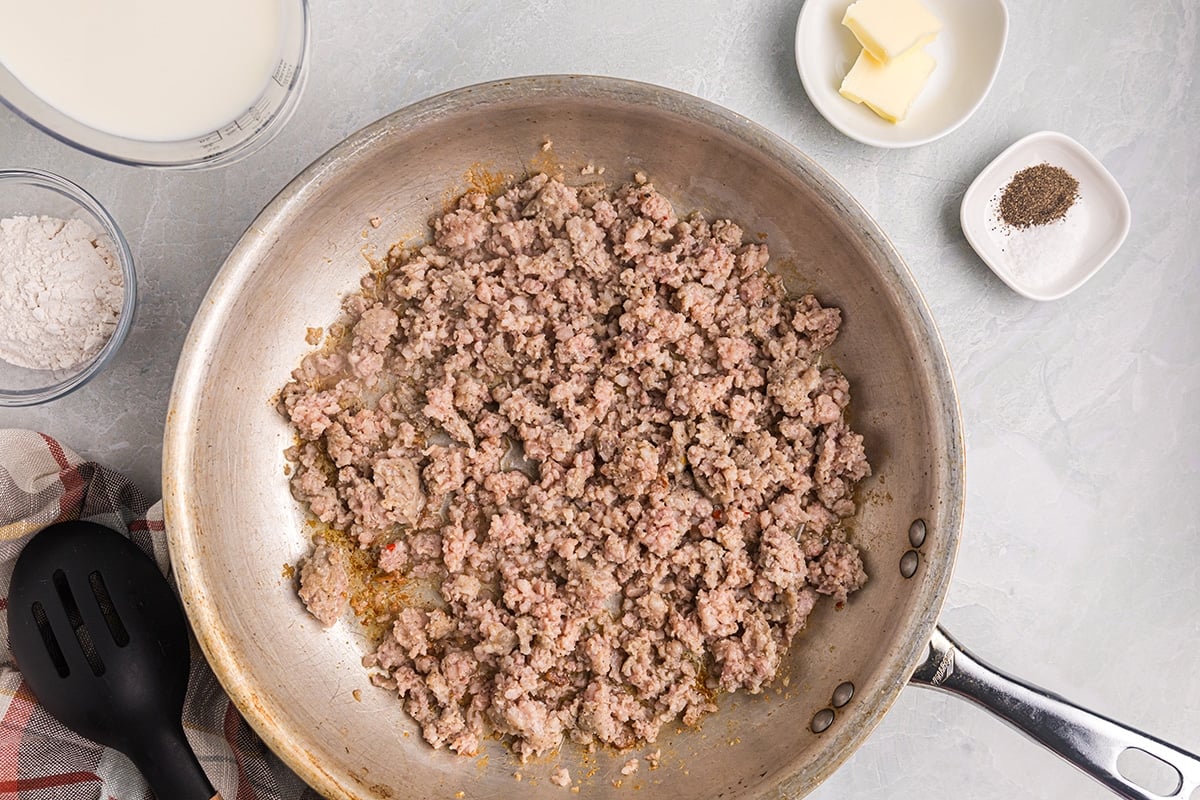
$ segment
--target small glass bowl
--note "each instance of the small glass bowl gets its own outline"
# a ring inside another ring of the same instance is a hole
[[[111,216],[91,195],[75,184],[59,176],[36,170],[0,170],[0,220],[18,216],[49,216],[66,220],[78,219],[87,223],[104,239],[118,262],[123,282],[123,300],[121,312],[111,337],[92,358],[69,369],[39,370],[17,366],[0,359],[0,406],[33,406],[59,398],[81,387],[102,370],[113,358],[127,336],[136,311],[137,289],[133,259],[126,240]]]
[[[290,118],[302,92],[306,76],[309,44],[309,17],[308,0],[280,0],[282,28],[278,61],[271,77],[257,101],[236,119],[221,128],[191,139],[176,141],[146,141],[123,137],[93,128],[61,112],[28,89],[0,63],[0,102],[12,109],[16,114],[55,138],[90,154],[127,165],[158,168],[203,169],[232,164],[258,150],[276,136]]]

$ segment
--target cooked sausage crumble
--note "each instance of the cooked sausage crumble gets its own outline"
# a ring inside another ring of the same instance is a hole
[[[613,191],[598,183],[576,188],[540,173],[492,197],[472,191],[432,222],[432,244],[391,249],[385,270],[364,277],[361,291],[346,299],[340,343],[305,357],[279,398],[300,440],[289,452],[292,490],[321,522],[355,543],[380,569],[435,588],[429,602],[399,602],[387,608],[388,629],[365,663],[377,684],[395,691],[432,746],[473,754],[489,731],[504,736],[521,758],[548,752],[564,739],[623,748],[655,741],[663,725],[679,717],[689,726],[714,709],[716,692],[759,691],[774,677],[791,642],[822,594],[842,600],[866,581],[860,555],[839,523],[855,512],[854,485],[870,473],[861,437],[847,426],[848,380],[821,359],[841,325],[841,313],[809,296],[787,297],[780,279],[766,270],[768,250],[730,221],[678,216],[669,201],[642,178]],[[319,536],[301,571],[300,594],[309,611],[328,627],[345,614],[350,553]]]

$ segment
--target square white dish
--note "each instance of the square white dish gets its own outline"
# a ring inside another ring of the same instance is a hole
[[[938,63],[921,93],[916,97],[905,120],[895,124],[884,120],[866,106],[852,102],[839,94],[838,89],[862,49],[852,32],[840,23],[852,0],[805,0],[798,19],[795,41],[796,64],[806,92],[816,109],[838,130],[859,142],[885,148],[910,147],[934,141],[961,126],[981,104],[993,84],[1003,57],[1008,32],[1008,12],[1004,0],[922,0],[926,7],[944,23],[936,39],[924,48]]]
[[[1131,227],[1131,209],[1123,190],[1106,168],[1082,145],[1062,133],[1043,131],[1022,138],[997,156],[974,180],[963,197],[960,213],[961,225],[968,242],[994,273],[1013,290],[1028,298],[1041,301],[1057,300],[1082,286],[1119,250]],[[1078,198],[1062,220],[1048,225],[1019,229],[1004,225],[997,216],[996,203],[1004,188],[1018,171],[1043,162],[1062,167],[1079,181]]]

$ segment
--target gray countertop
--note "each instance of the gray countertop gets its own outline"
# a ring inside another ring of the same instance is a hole
[[[614,75],[667,85],[725,105],[772,129],[813,157],[865,204],[907,259],[940,325],[956,372],[967,434],[967,517],[961,553],[942,622],[978,654],[1015,673],[1192,751],[1200,752],[1200,406],[1200,88],[1200,7],[1191,0],[1010,0],[1009,48],[993,91],[973,118],[951,136],[914,150],[888,151],[857,144],[833,130],[806,101],[791,54],[799,0],[574,3],[557,0],[411,2],[340,0],[314,5],[311,75],[296,115],[277,140],[244,162],[209,173],[152,172],[109,164],[57,143],[0,107],[0,167],[40,167],[68,176],[94,193],[123,226],[137,262],[142,300],[134,330],[112,366],[83,390],[41,408],[0,410],[0,426],[42,429],[85,455],[127,472],[149,494],[158,493],[162,433],[173,370],[190,320],[227,252],[261,207],[304,166],[353,130],[416,99],[471,83],[520,74],[577,72]],[[1041,304],[1014,295],[973,255],[958,225],[958,204],[969,182],[992,157],[1017,138],[1042,128],[1062,131],[1089,147],[1125,188],[1133,209],[1133,229],[1122,250],[1089,284],[1064,300]],[[866,743],[814,798],[1105,798],[1108,793],[988,716],[955,699],[910,688]]]

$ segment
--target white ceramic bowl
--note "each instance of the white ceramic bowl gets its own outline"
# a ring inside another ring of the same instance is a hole
[[[1004,0],[922,0],[925,5],[944,23],[941,33],[926,49],[937,60],[937,67],[902,123],[891,123],[881,118],[864,105],[851,102],[838,93],[839,86],[862,49],[852,33],[840,23],[851,0],[806,0],[800,13],[795,38],[795,58],[802,83],[813,105],[839,132],[866,144],[887,148],[911,147],[934,141],[961,126],[983,101],[994,81],[1004,54],[1008,28],[1008,13]]]
[[[1131,227],[1131,210],[1124,192],[1107,168],[1079,143],[1064,134],[1042,130],[1017,141],[993,160],[972,183],[963,197],[960,213],[961,226],[970,245],[997,276],[1015,291],[1028,298],[1041,301],[1057,300],[1081,287],[1118,251]],[[1062,221],[1039,229],[1015,230],[998,223],[993,202],[1019,169],[1043,163],[1060,166],[1079,180],[1078,200]]]

